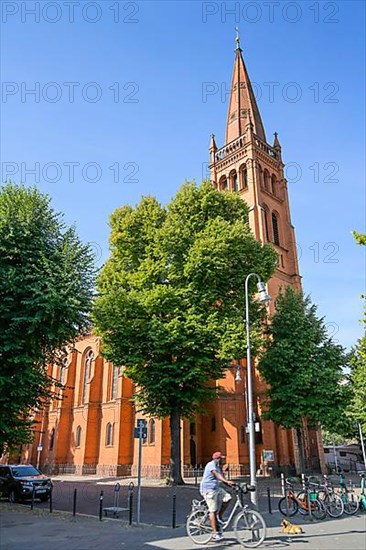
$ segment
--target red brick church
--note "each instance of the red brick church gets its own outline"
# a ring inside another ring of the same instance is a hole
[[[101,356],[101,340],[92,335],[78,341],[62,366],[53,366],[51,375],[67,386],[41,413],[33,444],[23,449],[22,459],[54,472],[96,473],[102,475],[124,475],[136,472],[137,458],[137,443],[132,434],[138,416],[131,400],[133,389],[131,381],[124,376],[123,369],[119,370]],[[272,144],[268,143],[259,111],[237,37],[237,43],[227,119],[225,144],[219,148],[212,135],[209,149],[211,182],[217,189],[239,192],[250,208],[250,225],[258,241],[272,243],[279,256],[278,268],[267,286],[273,299],[282,285],[291,285],[299,289],[301,285],[297,258],[294,228],[291,222],[287,185],[284,175],[281,146],[276,133]],[[218,400],[208,406],[206,415],[197,415],[194,421],[182,420],[182,461],[185,466],[207,463],[214,449],[222,449],[230,467],[245,474],[248,469],[248,439],[246,431],[245,376],[245,360],[240,382],[235,381],[235,370],[228,370],[224,379],[217,382],[223,390]],[[254,403],[257,420],[256,446],[257,468],[263,469],[263,450],[273,451],[273,469],[298,466],[298,458],[296,433],[261,419],[261,395],[264,385],[256,372],[254,384]],[[161,476],[169,465],[170,449],[169,419],[162,420],[149,418],[147,436],[143,443],[143,475]],[[304,426],[304,449],[307,462],[312,469],[325,469],[320,431],[311,430]]]

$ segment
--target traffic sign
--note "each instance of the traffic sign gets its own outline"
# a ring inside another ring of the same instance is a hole
[[[140,424],[144,427],[146,427],[147,423],[148,422],[144,419],[137,419],[137,427],[141,426],[140,425]]]
[[[145,427],[143,427],[141,431],[141,437],[142,439],[146,439],[147,437],[147,428]],[[137,440],[140,436],[140,428],[138,427],[136,428],[134,428],[134,438],[137,438]]]

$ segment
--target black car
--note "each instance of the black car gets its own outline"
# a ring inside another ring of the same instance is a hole
[[[40,499],[42,501],[48,501],[52,487],[52,483],[50,478],[44,475],[32,465],[0,465],[0,493],[8,498],[10,502],[15,502],[19,500],[32,498],[33,488],[35,492],[35,497]]]

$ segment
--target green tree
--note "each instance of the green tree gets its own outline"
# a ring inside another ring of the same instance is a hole
[[[290,287],[286,287],[279,295],[276,301],[276,309],[268,329],[268,338],[265,343],[263,353],[259,363],[259,369],[269,386],[267,393],[267,409],[265,416],[283,427],[296,429],[299,444],[300,466],[304,472],[304,454],[301,428],[305,422],[310,426],[316,427],[320,423],[327,429],[341,433],[344,428],[344,414],[349,398],[349,387],[344,382],[344,375],[342,368],[347,360],[342,347],[333,343],[327,334],[323,319],[319,319],[316,314],[316,306],[311,304],[310,298]]]
[[[363,433],[366,434],[366,335],[365,331],[366,327],[366,309],[364,305],[364,314],[362,322],[361,320],[364,330],[364,334],[358,341],[356,345],[351,351],[351,358],[350,365],[351,371],[350,376],[350,380],[352,391],[352,399],[349,411],[349,415],[352,420],[352,426],[359,422],[360,422]],[[354,231],[353,234],[358,244],[365,246],[366,244],[366,235],[358,233]],[[357,437],[359,437],[358,429],[356,431]],[[361,297],[365,300],[365,296]]]
[[[49,197],[40,193],[36,188],[31,189],[8,182],[0,188],[0,455],[5,446],[10,449],[30,440],[34,423],[33,414],[50,395],[50,385],[52,381],[47,374],[47,364],[56,360],[62,348],[84,330],[88,324],[88,313],[93,295],[94,273],[92,253],[88,246],[82,245],[73,228],[66,228],[61,216],[52,209]]]
[[[98,282],[99,293],[94,310],[96,330],[102,338],[104,356],[118,366],[124,366],[126,375],[136,384],[136,398],[138,407],[149,416],[170,417],[171,453],[171,470],[173,483],[181,483],[180,420],[202,410],[202,404],[218,395],[214,381],[223,377],[225,368],[234,357],[242,357],[245,353],[245,332],[243,324],[244,294],[244,281],[248,272],[255,271],[265,280],[273,273],[277,257],[272,247],[259,243],[253,236],[248,223],[248,208],[237,194],[217,192],[208,181],[197,187],[194,183],[185,183],[167,207],[162,207],[153,197],[146,197],[134,208],[125,205],[111,215],[111,255],[104,267]],[[259,344],[261,310],[252,304],[254,346]]]

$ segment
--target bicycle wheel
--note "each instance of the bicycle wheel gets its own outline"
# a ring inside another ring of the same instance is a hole
[[[348,491],[348,492],[343,494],[342,497],[341,496],[344,506],[344,512],[349,515],[352,515],[357,513],[359,506],[359,499],[356,493],[352,491]]]
[[[289,517],[290,517],[294,516],[297,512],[299,507],[297,503],[293,498],[294,497],[282,497],[278,503],[279,509],[282,515]]]
[[[311,500],[310,504],[312,516],[316,519],[321,520],[325,518],[327,514],[326,508],[325,508],[324,504],[317,499],[313,500]]]
[[[195,544],[203,545],[209,543],[213,535],[212,529],[210,524],[209,511],[197,510],[191,513],[188,517],[186,523],[186,531],[188,535]]]
[[[301,491],[297,493],[297,497],[300,502],[301,500],[302,505],[300,504],[298,504],[298,510],[301,515],[306,515],[308,514],[307,501],[306,503],[307,496],[305,492],[306,491]]]
[[[256,548],[262,544],[266,536],[266,524],[259,512],[252,510],[244,510],[235,517],[234,524],[234,530],[237,541],[243,546],[249,548]]]
[[[344,505],[342,500],[338,495],[334,494],[330,494],[325,496],[324,500],[319,499],[324,505],[326,509],[326,511],[330,517],[337,518],[341,516],[344,512]]]

